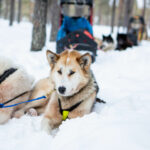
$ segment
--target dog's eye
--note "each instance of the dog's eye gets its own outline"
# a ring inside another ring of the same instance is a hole
[[[69,74],[69,76],[73,75],[75,72],[71,70]]]
[[[57,71],[61,76],[62,73],[61,69]]]

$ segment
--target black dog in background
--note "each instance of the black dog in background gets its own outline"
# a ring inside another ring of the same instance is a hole
[[[118,33],[117,38],[117,45],[116,50],[124,50],[129,47],[131,47],[135,44],[134,43],[131,39],[131,38],[128,34]]]

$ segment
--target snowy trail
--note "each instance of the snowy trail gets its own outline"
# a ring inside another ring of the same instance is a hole
[[[70,150],[150,150],[150,72],[150,42],[145,41],[140,44],[142,45],[121,52],[115,51],[108,52],[106,53],[99,51],[96,62],[92,67],[100,88],[99,97],[105,100],[108,103],[105,105],[97,103],[92,113],[83,117],[65,121],[58,129],[54,130],[52,135],[48,135],[40,130],[40,125],[41,117],[34,117],[24,116],[20,119],[12,119],[4,125],[0,125],[0,150],[42,150],[63,150],[61,149]],[[7,21],[0,20],[0,55],[6,56],[12,59],[17,63],[25,67],[30,74],[35,77],[36,80],[48,76],[49,70],[48,64],[45,57],[45,52],[47,48],[55,51],[55,43],[47,43],[42,52],[30,52],[31,32],[32,26],[28,23],[22,23],[19,25],[15,24],[13,28],[10,28]],[[109,27],[95,26],[94,29],[97,36],[101,37],[102,32],[106,33],[109,31]]]

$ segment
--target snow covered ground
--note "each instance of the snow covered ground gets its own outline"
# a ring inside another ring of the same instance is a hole
[[[104,105],[97,103],[92,113],[83,117],[65,121],[59,128],[53,131],[52,135],[48,135],[40,130],[40,125],[41,117],[36,117],[24,116],[20,119],[12,119],[7,123],[3,125],[0,125],[0,150],[63,150],[61,149],[70,150],[150,150],[150,42],[143,41],[140,46],[128,49],[122,52],[114,51],[105,53],[101,51],[98,52],[96,63],[91,66],[93,70],[100,87],[99,97],[103,99],[108,103]],[[49,43],[47,40],[46,47],[40,52],[30,52],[31,36],[32,25],[29,23],[16,24],[12,27],[8,27],[8,21],[0,20],[0,55],[13,59],[16,63],[25,67],[30,74],[35,77],[35,80],[48,76],[49,72],[49,67],[45,56],[45,52],[47,48],[55,51],[55,43]],[[101,33],[109,33],[110,29],[108,27],[100,26],[95,26],[94,30],[96,37],[101,37]],[[48,33],[49,35],[49,28]]]

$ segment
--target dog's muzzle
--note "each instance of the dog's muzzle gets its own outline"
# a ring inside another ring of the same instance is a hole
[[[64,94],[66,90],[67,89],[63,86],[62,86],[58,88],[58,90],[60,94]]]

